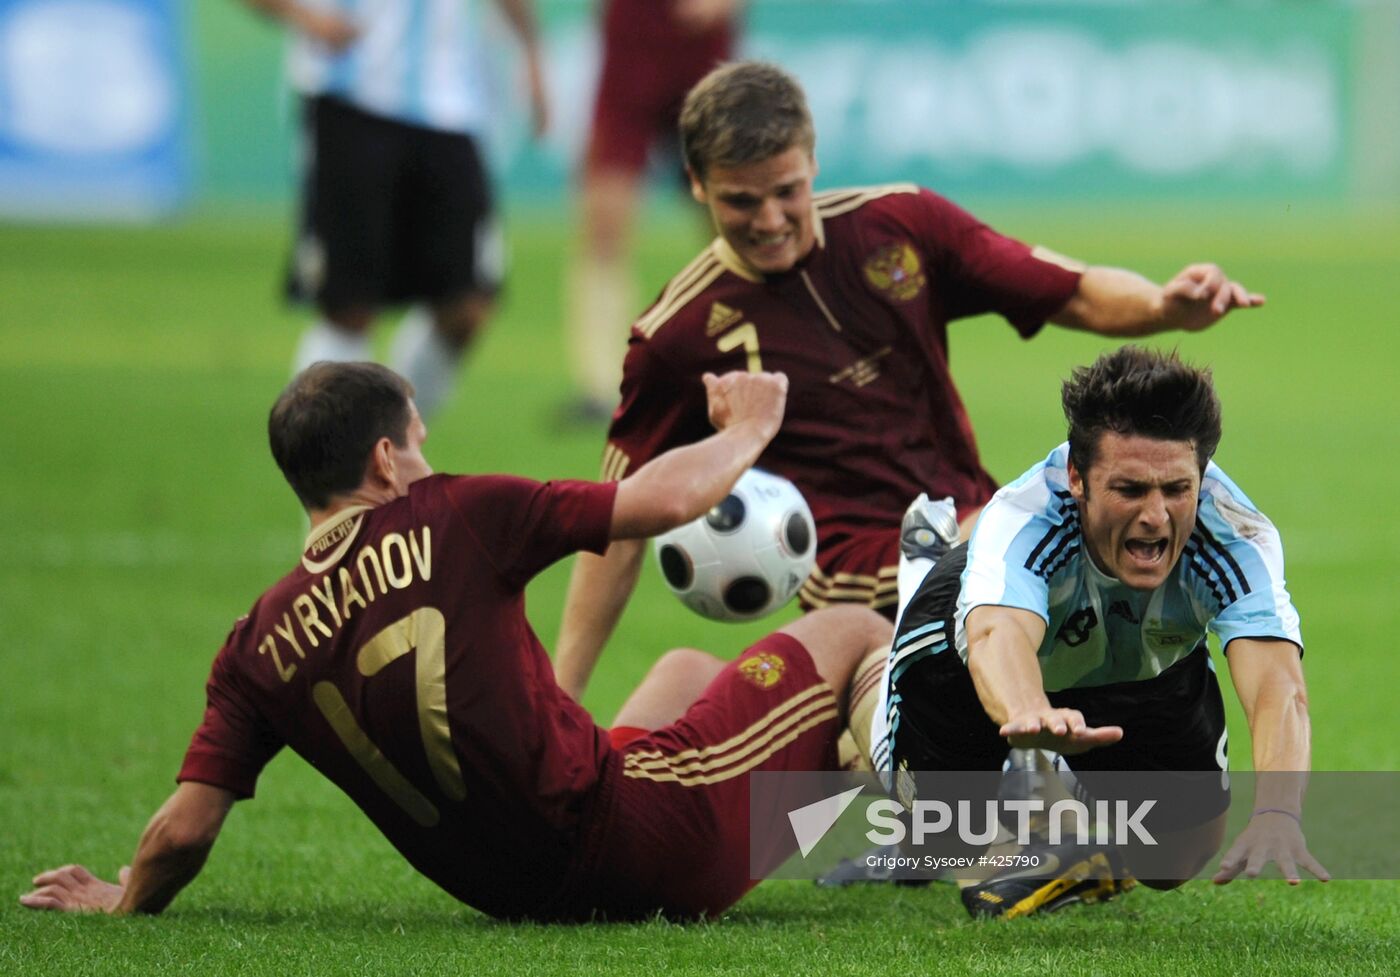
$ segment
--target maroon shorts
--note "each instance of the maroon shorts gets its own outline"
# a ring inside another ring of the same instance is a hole
[[[602,68],[595,104],[585,166],[591,169],[619,169],[638,174],[645,167],[650,149],[659,138],[675,142],[677,118],[684,99],[690,88],[714,67],[730,57],[735,30],[732,22],[702,34],[686,33],[670,19],[671,4],[665,0],[608,0],[604,11]]]
[[[808,611],[836,603],[856,603],[868,606],[893,621],[898,599],[899,536],[897,530],[878,529],[861,532],[820,551],[818,564],[800,590],[798,596],[802,608]]]
[[[591,840],[586,877],[576,880],[574,900],[609,918],[637,918],[659,913],[672,917],[689,918],[719,914],[745,894],[768,869],[775,868],[797,848],[790,837],[755,855],[757,871],[751,872],[749,773],[759,771],[835,769],[839,724],[837,700],[802,644],[786,634],[773,634],[759,641],[726,667],[678,722],[629,742],[618,754],[599,828]],[[775,812],[765,823],[783,819],[785,812]]]

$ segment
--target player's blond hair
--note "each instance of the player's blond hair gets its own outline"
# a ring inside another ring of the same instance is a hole
[[[815,146],[815,131],[804,93],[797,80],[776,65],[762,62],[734,62],[717,67],[695,85],[687,95],[680,114],[679,129],[684,160],[691,173],[703,180],[710,166],[733,166],[766,160],[797,146],[812,154]]]

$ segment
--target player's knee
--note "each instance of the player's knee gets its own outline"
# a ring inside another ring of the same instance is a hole
[[[1225,818],[1224,813],[1209,822],[1192,828],[1171,832],[1161,832],[1152,847],[1134,845],[1125,853],[1128,867],[1144,886],[1161,891],[1175,889],[1196,876],[1210,863],[1219,850],[1224,838]]]
[[[610,168],[590,171],[586,178],[583,190],[582,213],[583,234],[587,253],[594,261],[620,261],[626,256],[638,191],[638,180],[628,171]]]
[[[676,648],[661,655],[616,716],[612,725],[650,730],[658,729],[675,721],[693,704],[724,667],[724,663],[713,656],[693,648]]]
[[[612,264],[626,260],[630,223],[620,219],[615,215],[597,216],[585,225],[585,238],[588,255],[593,261]]]
[[[494,306],[494,301],[491,297],[479,294],[474,294],[434,306],[434,325],[445,340],[456,347],[463,347],[470,343],[484,327]]]
[[[848,655],[858,661],[870,648],[893,639],[893,627],[886,618],[864,605],[850,604],[838,604],[814,611],[784,627],[782,631],[802,642],[813,655]]]
[[[857,664],[872,650],[889,642],[894,635],[890,621],[866,606],[850,604],[832,606],[815,611],[783,628],[782,632],[801,642],[810,654],[819,673],[834,689],[844,690]]]
[[[1185,883],[1186,879],[1137,879],[1145,887],[1158,891],[1169,891],[1178,888]]]
[[[368,332],[371,328],[377,316],[377,309],[368,305],[359,305],[331,307],[323,305],[320,310],[324,318],[336,328],[348,333],[359,335]]]
[[[709,653],[693,648],[674,648],[661,655],[648,674],[648,679],[663,681],[670,686],[688,688],[703,688],[725,667],[722,661]]]

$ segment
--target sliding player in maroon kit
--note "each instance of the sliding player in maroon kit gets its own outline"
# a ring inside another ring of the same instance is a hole
[[[300,565],[264,594],[234,627],[211,670],[206,714],[189,747],[176,790],[152,819],[118,885],[104,882],[77,865],[40,874],[21,902],[35,909],[159,913],[199,872],[235,799],[252,797],[259,772],[286,745],[344,790],[414,867],[455,897],[494,916],[538,919],[635,918],[657,913],[683,917],[719,912],[743,895],[750,883],[748,772],[831,767],[847,689],[856,662],[890,637],[886,621],[858,607],[804,620],[760,641],[729,665],[694,650],[665,655],[618,716],[618,726],[650,730],[620,749],[554,681],[550,662],[525,617],[523,588],[542,568],[579,549],[602,551],[611,539],[648,536],[687,521],[719,502],[779,428],[787,386],[782,375],[733,373],[704,379],[718,434],[659,457],[620,483],[536,482],[504,476],[434,476],[420,450],[427,434],[404,379],[374,363],[321,363],[301,373],[276,402],[268,423],[274,457],[312,519]]]
[[[786,420],[758,463],[796,483],[818,522],[817,567],[799,594],[806,608],[856,601],[894,616],[903,514],[920,493],[954,499],[964,532],[997,485],[980,463],[968,416],[948,371],[947,323],[956,318],[996,311],[1028,338],[1047,321],[1115,337],[1206,328],[1230,310],[1263,303],[1212,265],[1190,265],[1163,287],[1125,270],[1085,266],[999,234],[936,193],[908,184],[813,193],[815,132],[801,87],[781,69],[763,63],[738,63],[715,70],[694,88],[681,111],[680,133],[694,197],[708,207],[719,236],[664,289],[634,326],[623,368],[622,401],[609,432],[602,474],[619,479],[664,450],[700,439],[706,430],[703,372],[738,369],[783,371],[792,383]],[[639,541],[613,544],[604,557],[582,556],[575,567],[556,653],[561,686],[579,696],[638,579],[643,549]]]

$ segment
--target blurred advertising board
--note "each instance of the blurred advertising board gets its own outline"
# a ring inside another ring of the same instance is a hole
[[[1172,2],[1149,4],[1120,0],[820,0],[755,0],[749,6],[744,55],[779,61],[803,81],[816,119],[823,186],[913,180],[956,193],[1050,196],[1279,197],[1338,198],[1353,190],[1364,133],[1356,115],[1359,89],[1371,67],[1360,56],[1365,4],[1261,2]],[[546,3],[557,126],[542,148],[528,143],[519,105],[501,115],[493,146],[513,189],[542,193],[560,185],[582,145],[597,57],[589,4]],[[1400,28],[1378,56],[1393,59],[1400,48]]]
[[[955,195],[1061,198],[1345,200],[1400,199],[1400,2],[1386,0],[749,0],[743,54],[777,60],[796,73],[809,92],[818,127],[822,187],[913,179]],[[298,112],[281,85],[282,30],[237,2],[221,0],[192,6],[197,102],[196,183],[199,195],[211,199],[283,201],[293,191]],[[464,0],[481,15],[498,113],[485,141],[502,189],[514,201],[555,206],[569,191],[588,123],[598,65],[598,0],[537,0],[553,107],[551,131],[538,143],[528,136],[516,42],[497,19],[493,0]],[[171,0],[106,0],[124,9],[157,12],[169,24]],[[0,0],[0,9],[77,5],[81,0]],[[674,164],[660,163],[662,180],[675,183]]]
[[[752,42],[753,53],[788,65],[805,83],[817,117],[821,163],[837,183],[910,177],[948,189],[1037,194],[1332,195],[1344,190],[1349,144],[1351,10],[1326,4],[1107,4],[995,3],[866,4],[858,32],[826,3],[757,5]]]
[[[177,0],[0,0],[0,215],[27,218],[145,218],[169,212],[190,194],[190,177],[187,153],[190,89],[183,67],[185,52]]]

